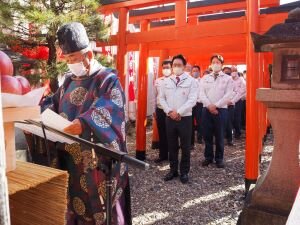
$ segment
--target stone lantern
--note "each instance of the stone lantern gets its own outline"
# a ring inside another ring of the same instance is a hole
[[[256,52],[273,52],[273,72],[271,82],[271,88],[262,88],[257,90],[257,100],[265,104],[268,110],[268,117],[272,125],[274,136],[274,148],[271,162],[267,171],[264,175],[260,177],[255,187],[250,193],[247,198],[245,206],[239,218],[238,224],[243,225],[284,225],[286,222],[296,197],[300,184],[300,156],[299,152],[300,128],[300,8],[291,11],[285,23],[276,25],[263,35],[252,33],[252,37]]]

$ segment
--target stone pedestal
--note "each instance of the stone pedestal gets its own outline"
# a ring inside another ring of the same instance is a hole
[[[286,90],[260,89],[257,92],[257,99],[267,105],[268,109],[268,117],[271,122],[274,134],[274,148],[271,162],[267,171],[258,181],[256,186],[248,197],[245,207],[239,218],[238,225],[283,225],[285,224],[296,197],[300,182],[299,151],[300,129],[300,90]]]

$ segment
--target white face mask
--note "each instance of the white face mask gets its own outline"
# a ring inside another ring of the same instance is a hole
[[[220,64],[212,64],[211,67],[213,71],[213,72],[217,72],[221,71],[222,67],[222,65]]]
[[[85,76],[87,73],[87,68],[84,66],[83,62],[79,62],[81,63],[67,64],[69,69],[74,75],[78,77]]]
[[[194,78],[199,78],[200,74],[199,72],[194,72],[193,75]]]
[[[184,71],[183,68],[179,67],[174,67],[173,70],[174,74],[177,76],[181,75]]]
[[[170,76],[172,72],[171,69],[163,69],[162,72],[165,77],[166,77]]]
[[[233,72],[231,75],[232,78],[235,79],[238,77],[238,73],[237,72]]]

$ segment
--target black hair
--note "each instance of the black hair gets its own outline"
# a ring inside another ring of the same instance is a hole
[[[226,70],[224,69],[229,69],[231,72],[231,68],[227,66],[226,66],[224,67],[223,67],[222,71]]]
[[[195,65],[192,67],[193,68],[191,69],[196,68],[200,71],[201,71],[200,66],[196,65]]]
[[[183,55],[179,54],[179,55],[174,56],[172,60],[172,66],[173,64],[175,59],[180,59],[183,63],[184,66],[186,66],[187,62]]]
[[[205,74],[210,74],[212,72],[208,70],[206,70],[202,73]]]
[[[222,64],[224,64],[224,60],[223,56],[219,55],[220,54],[217,54],[213,55],[210,59],[211,64],[213,62],[211,61],[215,58],[219,60]]]
[[[166,61],[165,59],[162,63],[162,66],[170,64],[171,65],[172,65],[172,61],[168,59]]]

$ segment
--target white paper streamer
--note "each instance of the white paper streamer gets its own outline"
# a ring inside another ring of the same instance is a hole
[[[16,107],[30,107],[39,105],[39,103],[46,89],[44,86],[43,88],[39,88],[31,91],[28,93],[24,95],[20,95],[4,93],[1,93],[2,101],[2,106],[3,108]]]

